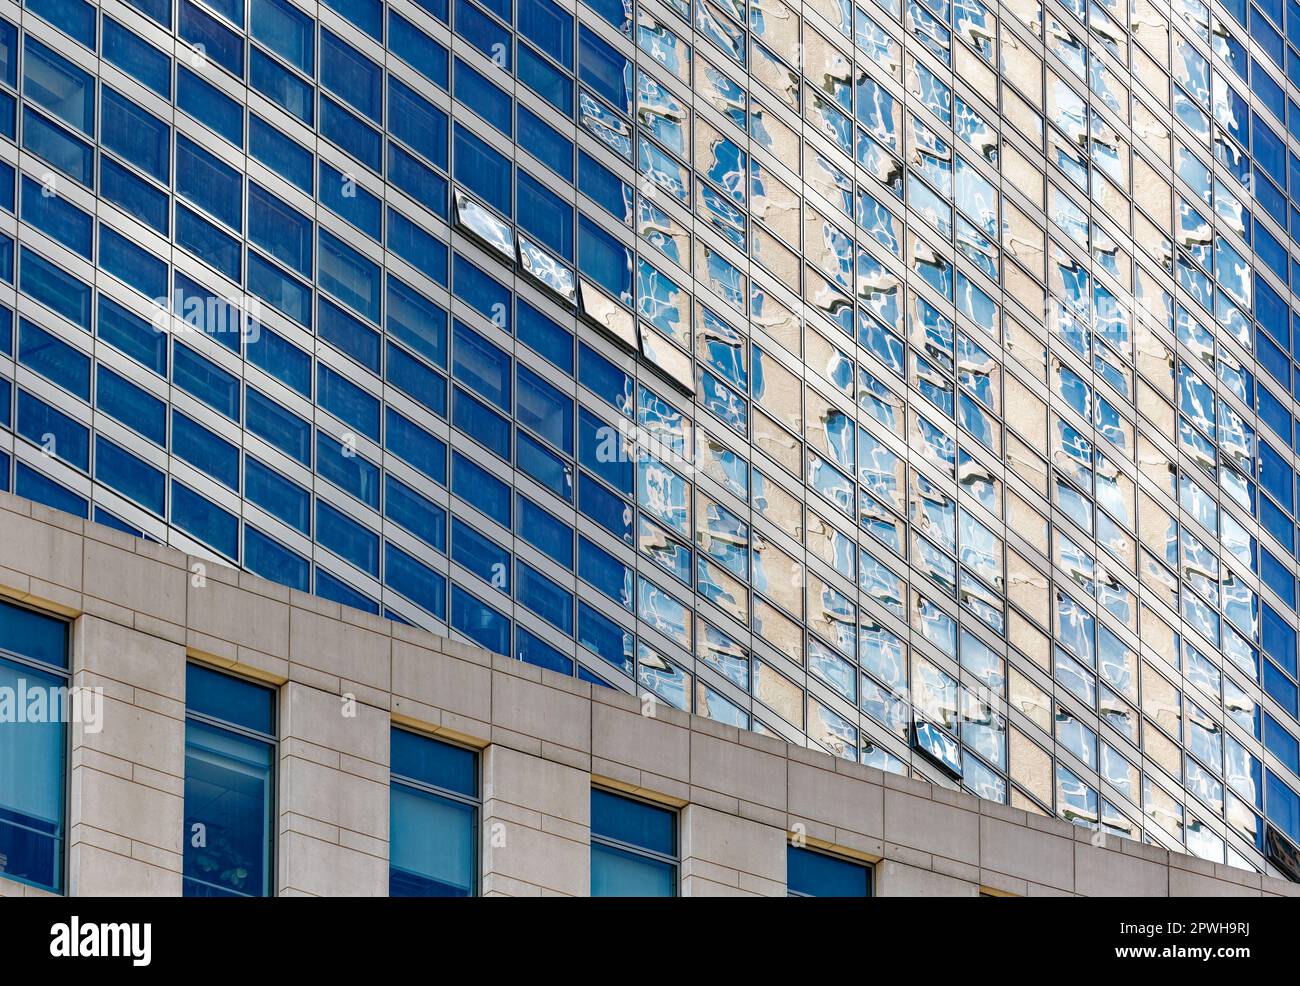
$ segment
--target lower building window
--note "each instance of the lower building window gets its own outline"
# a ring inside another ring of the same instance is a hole
[[[276,690],[190,663],[186,676],[185,786],[184,793],[184,896],[273,896],[273,854],[275,824]]]
[[[6,706],[11,712],[0,717],[0,876],[58,893],[63,891],[66,807],[67,722],[74,710],[68,691],[68,623],[9,603],[0,603],[0,707]]]
[[[676,897],[678,876],[677,813],[668,809],[594,788],[591,795],[591,896],[596,897]]]
[[[788,895],[792,897],[870,897],[873,891],[873,869],[868,865],[828,854],[791,845],[787,847],[787,881]]]
[[[477,753],[404,730],[393,729],[391,741],[390,856],[390,897],[469,897],[477,894],[477,845],[479,790]]]

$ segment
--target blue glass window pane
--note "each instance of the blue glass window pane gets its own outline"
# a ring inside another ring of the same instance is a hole
[[[217,226],[191,210],[176,203],[175,232],[177,243],[235,282],[241,282],[242,258],[242,247],[240,241],[220,230]]]
[[[242,229],[243,178],[240,173],[183,135],[178,135],[176,143],[176,188],[178,192],[211,215],[237,231]]]
[[[246,523],[244,530],[244,564],[252,573],[303,592],[310,591],[310,565],[307,560]]]
[[[102,48],[103,58],[167,100],[171,97],[171,58],[146,42],[133,32],[105,15]]]
[[[380,317],[381,295],[382,288],[378,264],[366,258],[322,227],[319,231],[319,263],[318,280],[322,288],[362,315],[377,323]]]
[[[100,196],[117,206],[126,213],[138,219],[164,236],[168,236],[170,228],[170,201],[168,195],[137,176],[105,155],[101,158],[100,175]]]
[[[168,183],[170,174],[170,127],[163,122],[111,88],[105,86],[102,91],[101,108],[102,144],[162,183]]]
[[[5,859],[5,877],[58,893],[62,892],[66,802],[65,766],[67,754],[66,724],[56,721],[28,723],[17,729],[12,724],[0,734],[0,756],[6,763],[21,764],[22,770],[9,769],[0,778],[0,853]],[[0,608],[0,649],[21,652],[56,643],[52,628],[36,622],[26,611],[6,605]],[[67,687],[67,679],[0,658],[0,685],[9,696],[21,694],[24,688],[44,691]],[[61,652],[56,663],[62,667],[67,659]]]
[[[166,404],[144,389],[100,363],[96,375],[96,406],[100,410],[130,427],[159,446],[166,447]]]
[[[382,167],[382,138],[378,131],[366,124],[358,117],[322,93],[320,97],[320,133],[372,170],[378,172]]]
[[[444,309],[390,274],[387,279],[387,329],[390,335],[399,340],[440,367],[446,367],[447,313]]]
[[[238,541],[239,521],[236,516],[222,509],[177,481],[171,480],[171,518],[173,525],[190,534],[214,550],[234,560],[238,560]]]
[[[538,181],[521,169],[517,174],[517,201],[520,226],[563,259],[571,263],[573,259],[573,206],[547,189]]]
[[[519,527],[520,536],[526,541],[567,569],[572,570],[574,552],[572,527],[562,521],[552,512],[520,495],[518,501],[520,522]]]
[[[270,514],[306,536],[311,534],[310,493],[252,456],[246,456],[244,469],[245,494],[250,502],[262,507]]]
[[[99,263],[102,269],[138,291],[149,299],[165,299],[168,294],[167,288],[168,264],[101,222],[100,231]]]
[[[388,145],[389,153],[388,159],[389,181],[431,211],[444,219],[448,218],[447,203],[448,184],[446,179],[395,143],[390,141]]]
[[[787,846],[787,885],[790,893],[802,896],[837,897],[866,897],[871,895],[871,871],[866,865],[855,863],[803,848]]]
[[[385,541],[385,584],[423,609],[441,619],[446,617],[446,578],[391,543]]]
[[[246,405],[247,426],[249,431],[268,442],[304,465],[311,467],[311,424],[269,398],[250,385],[246,391]]]
[[[21,181],[20,218],[87,260],[91,260],[94,224],[90,215],[60,196],[49,186],[43,186],[24,174]]]
[[[388,248],[431,280],[445,287],[447,283],[448,248],[445,242],[429,233],[401,213],[390,207],[387,211],[388,239]]]
[[[71,417],[54,408],[19,388],[17,400],[17,432],[49,454],[84,472],[89,472],[90,437],[88,428]]]
[[[362,570],[377,578],[379,574],[379,539],[377,535],[323,500],[317,498],[316,511],[317,539],[320,544]]]
[[[271,896],[274,892],[271,862],[274,833],[274,745],[192,719],[185,723],[185,832],[201,825],[204,831],[220,835],[220,840],[212,850],[192,844],[197,840],[185,839],[183,895],[193,897]]]
[[[507,353],[461,322],[455,321],[453,333],[453,376],[508,413],[511,409],[511,374],[512,360]]]
[[[173,382],[180,387],[232,420],[238,421],[240,417],[240,380],[183,344],[177,343],[174,348]]]
[[[99,297],[97,328],[98,337],[131,357],[156,373],[165,376],[167,372],[167,333],[152,323],[131,312],[115,301],[102,294]]]
[[[389,83],[390,118],[389,132],[442,169],[447,167],[447,115],[395,77],[390,75]]]
[[[391,473],[386,473],[384,500],[386,518],[398,524],[438,550],[446,553],[446,511],[394,477]]]
[[[487,649],[496,653],[508,655],[510,651],[510,621],[498,611],[482,602],[453,582],[451,589],[451,613],[450,626]]]
[[[379,441],[379,400],[322,363],[318,365],[317,381],[319,405],[343,421],[355,427],[372,440]]]
[[[23,147],[81,184],[90,187],[93,181],[95,149],[25,105],[23,111]]]
[[[316,585],[315,594],[323,598],[373,614],[379,614],[378,604],[352,586],[317,565],[315,572]]]
[[[91,298],[92,294],[90,287],[41,256],[23,246],[21,254],[19,289],[85,330],[90,331]]]
[[[204,56],[242,80],[244,72],[244,42],[242,37],[229,29],[218,20],[187,0],[179,0],[178,34],[192,49],[201,50]],[[242,16],[242,1],[240,5]]]
[[[311,357],[276,333],[263,326],[258,326],[257,332],[251,335],[247,347],[247,359],[305,397],[311,397]]]
[[[472,110],[507,137],[513,136],[512,117],[513,103],[510,96],[458,57],[455,61],[454,90],[456,99]]]
[[[465,128],[458,124],[454,129],[454,177],[492,206],[507,216],[511,216],[511,182],[512,170],[510,162]]]
[[[238,447],[215,434],[186,415],[174,409],[172,415],[172,453],[235,491],[240,490],[240,455]]]
[[[152,467],[115,444],[97,435],[95,445],[95,479],[116,490],[160,517],[164,514],[164,507],[166,478],[164,473]]]
[[[313,194],[313,154],[291,139],[280,130],[254,114],[250,114],[249,149],[250,156],[264,164],[309,195]]]
[[[250,52],[249,79],[251,87],[308,125],[314,125],[315,91],[313,87],[260,51],[255,48]]]
[[[378,0],[324,0],[325,4],[343,16],[356,26],[376,40],[381,42],[383,35],[383,15],[384,5]]]
[[[396,345],[389,343],[386,350],[385,380],[420,404],[441,417],[446,417],[447,388],[446,379]]]
[[[96,47],[96,7],[81,0],[25,0],[24,6],[46,20],[55,25],[93,52]]]
[[[536,308],[520,298],[517,309],[516,332],[519,341],[530,347],[568,375],[572,376],[574,367],[574,336]]]
[[[316,470],[320,476],[377,510],[379,506],[379,468],[354,451],[351,445],[339,442],[323,432],[317,431]]]
[[[389,15],[389,49],[445,91],[448,87],[448,53],[446,48],[434,40],[401,15],[392,10]]]
[[[573,143],[543,121],[521,103],[517,110],[520,146],[553,170],[571,185],[574,179]]]
[[[314,21],[287,0],[251,0],[250,32],[252,36],[263,43],[308,75],[314,74]]]
[[[318,334],[320,338],[334,346],[374,373],[378,374],[380,365],[380,337],[378,333],[339,307],[322,298],[318,310]]]
[[[382,122],[382,87],[383,73],[382,68],[327,29],[322,28],[320,35],[321,55],[320,82],[365,116],[377,124]]]
[[[84,519],[88,512],[88,504],[86,500],[19,460],[16,465],[15,480],[15,493],[19,496],[80,517]]]
[[[67,668],[70,626],[67,622],[45,614],[6,602],[0,602],[0,649],[57,668]]]
[[[75,64],[28,34],[24,44],[24,96],[48,110],[67,123],[93,138],[95,131],[95,79]]]
[[[520,81],[533,90],[563,114],[571,118],[573,114],[573,82],[570,76],[566,75],[533,51],[528,44],[520,44],[518,48],[518,76]]]
[[[383,204],[379,198],[359,185],[353,176],[338,171],[323,160],[319,165],[321,203],[375,240],[380,241],[382,237]]]
[[[203,123],[220,136],[238,147],[243,148],[244,108],[237,102],[184,66],[178,69],[176,105],[181,109]]]
[[[25,319],[20,319],[19,338],[19,362],[86,401],[90,400],[90,360],[84,353]]]
[[[559,63],[572,70],[573,58],[573,16],[550,0],[519,0],[517,22],[519,32],[534,42]]]
[[[511,511],[510,488],[482,467],[453,449],[452,456],[452,492],[508,530],[511,526]]]
[[[311,288],[292,277],[251,249],[248,253],[247,287],[250,294],[265,301],[273,308],[301,325],[310,328],[312,324],[312,293]]]

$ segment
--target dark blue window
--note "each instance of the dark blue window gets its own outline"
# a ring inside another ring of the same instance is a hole
[[[84,472],[89,472],[89,454],[90,450],[89,429],[61,411],[54,408],[19,388],[17,399],[17,432],[46,452]]]
[[[384,5],[378,0],[324,0],[325,4],[336,11],[375,40],[382,41],[383,33],[383,15]]]
[[[536,308],[520,298],[517,309],[516,333],[519,341],[530,347],[568,375],[572,376],[574,367],[574,336]]]
[[[511,527],[511,509],[510,488],[503,482],[458,451],[452,450],[452,492],[496,522],[507,529]]]
[[[318,565],[315,570],[316,574],[316,587],[315,594],[320,597],[373,614],[379,614],[378,604],[348,584]]]
[[[95,479],[116,490],[160,517],[164,514],[166,487],[165,474],[101,436],[97,436],[95,444]]]
[[[26,319],[20,319],[19,340],[19,362],[86,401],[90,400],[90,359],[82,352]]]
[[[446,618],[446,580],[444,576],[389,542],[385,542],[385,584],[417,605],[441,619]]]
[[[21,182],[20,218],[87,260],[92,259],[92,250],[94,223],[90,215],[60,196],[50,187],[41,185],[31,178],[24,175]]]
[[[177,106],[207,126],[219,135],[238,147],[243,148],[243,133],[244,111],[243,106],[185,67],[181,65],[178,69],[177,88]]]
[[[240,383],[239,379],[183,344],[177,343],[174,348],[173,383],[237,423],[240,419]]]
[[[511,185],[512,169],[509,161],[464,127],[457,123],[454,129],[454,177],[506,216],[511,216]]]
[[[150,299],[158,299],[167,297],[168,264],[107,225],[101,223],[99,255],[100,267]]]
[[[517,561],[515,594],[520,604],[568,635],[573,634],[573,595],[533,568],[522,561]]]
[[[447,286],[448,247],[444,241],[434,236],[390,206],[387,211],[388,239],[389,250],[408,262],[413,267],[436,283]]]
[[[632,261],[631,252],[619,239],[581,215],[579,222],[579,266],[581,270],[615,297],[630,303],[632,298]]]
[[[377,535],[323,500],[316,499],[316,514],[317,539],[322,546],[376,578],[379,574],[379,540]]]
[[[160,446],[166,447],[166,405],[152,394],[100,363],[97,367],[96,396],[96,406],[100,410],[125,424]]]
[[[244,565],[253,573],[283,585],[305,592],[309,591],[310,581],[310,565],[307,560],[246,523],[244,530]]]
[[[521,82],[536,92],[566,116],[573,117],[573,83],[571,77],[563,73],[539,55],[528,44],[520,44],[518,48],[518,76]]]
[[[871,897],[872,872],[869,866],[800,847],[787,846],[787,887],[789,896],[812,897]]]
[[[376,442],[379,437],[379,401],[345,377],[323,364],[318,364],[317,384],[318,388],[318,399],[320,406]]]
[[[585,25],[579,25],[579,76],[581,80],[623,112],[628,113],[631,109],[630,97],[631,67],[626,58]]]
[[[570,184],[574,181],[573,143],[564,137],[521,104],[518,108],[519,145],[526,150]]]
[[[287,0],[251,0],[250,34],[266,45],[308,75],[314,75],[314,21]]]
[[[235,282],[241,281],[242,259],[242,246],[240,241],[229,235],[198,214],[178,203],[176,207],[175,232],[177,243]]]
[[[391,140],[388,145],[388,155],[389,181],[445,220],[448,216],[447,205],[448,184],[446,179]]]
[[[339,442],[323,432],[317,431],[317,459],[316,470],[320,476],[377,510],[379,506],[379,468],[355,452],[351,445]]]
[[[179,0],[178,35],[192,47],[203,51],[208,58],[242,80],[244,73],[244,42],[242,37],[226,27],[218,20],[187,0]]]
[[[24,43],[24,96],[50,111],[66,123],[93,137],[95,132],[95,78],[29,34]]]
[[[247,257],[248,263],[247,285],[249,293],[263,300],[297,323],[309,328],[312,324],[312,289],[289,275],[279,267],[250,249]]]
[[[23,768],[5,770],[0,777],[0,854],[5,858],[5,877],[58,894],[63,890],[64,850],[66,815],[67,727],[60,716],[52,716],[48,722],[33,722],[0,730],[0,761]],[[66,623],[35,611],[0,601],[0,686],[9,696],[22,694],[24,685],[30,691],[67,688],[67,679],[69,631]]]
[[[458,386],[453,389],[451,422],[454,426],[507,462],[511,461],[511,425],[507,418],[494,412],[485,404]]]
[[[677,894],[677,814],[670,810],[594,788],[591,793],[591,896],[640,896],[671,897]]]
[[[91,188],[93,182],[94,164],[94,148],[25,105],[23,111],[23,147],[81,184]]]
[[[441,485],[446,485],[446,444],[390,407],[386,411],[385,448]]]
[[[170,228],[169,196],[106,156],[101,158],[100,177],[100,196],[152,228],[164,236],[168,236]]]
[[[478,757],[473,752],[402,730],[393,730],[390,759],[393,770],[389,801],[390,827],[389,896],[396,898],[467,898],[477,893],[478,857]]]
[[[306,277],[312,276],[312,220],[253,182],[249,182],[248,239],[265,249],[275,258]]]
[[[248,430],[307,467],[311,466],[311,424],[269,398],[250,385],[246,391],[246,415]]]
[[[250,338],[247,348],[247,357],[251,362],[305,397],[311,397],[311,357],[276,333],[261,325],[257,334]]]
[[[103,58],[167,100],[171,98],[171,58],[110,17],[105,16],[102,49]]]
[[[399,346],[389,343],[386,348],[385,380],[411,398],[441,417],[446,417],[447,387],[445,378],[422,362],[409,354]]]
[[[365,317],[377,323],[380,318],[382,284],[378,265],[362,255],[322,227],[319,231],[319,262],[318,281],[323,289]]]
[[[513,101],[508,94],[496,86],[480,73],[458,57],[455,61],[454,94],[457,100],[470,108],[506,137],[513,136],[512,119]]]
[[[85,330],[90,331],[91,299],[92,293],[90,287],[62,269],[24,246],[21,250],[19,289]]]
[[[570,263],[573,259],[573,205],[546,189],[543,184],[521,169],[517,173],[517,205],[520,226],[545,246]]]
[[[631,506],[583,471],[579,478],[579,508],[583,515],[595,521],[616,537],[628,544],[633,543],[633,512]]]
[[[573,16],[550,0],[519,0],[517,25],[520,33],[534,42],[559,63],[572,70],[573,50]]]
[[[240,454],[237,446],[217,435],[178,410],[172,409],[172,450],[175,455],[235,491],[240,490]]]
[[[541,639],[526,628],[520,624],[516,631],[516,644],[515,655],[518,660],[562,674],[572,676],[574,672],[574,663],[572,658]]]
[[[453,583],[451,589],[451,613],[450,626],[493,653],[510,654],[510,621],[502,614]]]
[[[24,6],[56,26],[93,52],[96,47],[96,6],[77,0],[25,0]]]
[[[322,93],[320,97],[320,133],[372,170],[378,172],[382,166],[382,138],[380,134],[351,112]]]
[[[102,293],[99,297],[97,324],[98,337],[136,360],[156,373],[165,376],[167,372],[167,333],[152,323],[131,312]]]
[[[440,367],[446,368],[447,314],[444,309],[390,274],[387,279],[387,327],[388,333]]]
[[[455,0],[455,29],[457,33],[508,73],[511,69],[512,40],[509,32],[467,0]]]
[[[516,417],[519,422],[550,442],[568,455],[573,455],[574,401],[525,367],[520,365],[517,372],[518,393]]]
[[[272,689],[190,663],[186,673],[185,778],[184,832],[204,834],[204,839],[185,837],[183,895],[194,897],[271,896],[275,893],[273,855],[276,832],[275,825],[276,693]]]
[[[315,91],[313,87],[254,47],[250,55],[250,84],[253,89],[261,93],[309,126],[314,124]]]
[[[321,64],[320,81],[351,106],[377,124],[382,122],[382,89],[383,71],[380,67],[327,29],[321,28]]]
[[[173,525],[188,533],[216,551],[237,561],[239,521],[236,516],[217,506],[175,480],[171,482],[171,519]]]
[[[448,89],[448,54],[447,49],[420,30],[409,21],[394,11],[389,12],[389,49],[444,90]]]
[[[497,327],[508,333],[511,331],[511,293],[506,287],[481,269],[476,263],[457,253],[454,266],[453,289],[456,296],[469,304]],[[458,321],[457,331],[464,327]]]
[[[259,161],[309,195],[313,194],[313,154],[288,137],[279,129],[252,113],[250,117],[249,148],[250,156]]]
[[[438,550],[446,552],[446,511],[399,480],[390,473],[385,474],[385,517],[401,526]]]
[[[630,611],[633,604],[632,573],[622,562],[581,535],[579,541],[578,573],[579,577]]]
[[[170,174],[170,126],[139,107],[135,103],[108,87],[103,87],[101,101],[102,144],[162,183],[168,183]]]
[[[523,539],[569,570],[573,569],[573,529],[548,510],[524,497],[519,495],[519,533]]]
[[[88,512],[88,504],[86,500],[43,474],[33,469],[21,461],[17,461],[15,473],[15,492],[18,496],[30,499],[55,509],[78,516],[84,519]]]
[[[318,310],[318,336],[337,348],[377,375],[380,367],[380,334],[336,305],[322,298]]]
[[[253,457],[246,456],[244,470],[245,494],[250,502],[259,506],[278,519],[307,536],[311,534],[310,493]]]
[[[216,218],[236,230],[242,230],[242,175],[237,171],[183,135],[178,135],[176,143],[176,187],[178,192]]]
[[[354,176],[340,172],[324,161],[319,164],[320,196],[321,203],[375,240],[380,241],[382,237],[383,204],[379,198],[358,184]]]
[[[390,106],[388,132],[412,149],[422,154],[440,168],[447,168],[447,115],[409,86],[391,74],[388,78],[388,99]]]
[[[507,353],[458,320],[454,324],[453,337],[453,376],[506,412],[511,411],[511,372],[512,360]]]

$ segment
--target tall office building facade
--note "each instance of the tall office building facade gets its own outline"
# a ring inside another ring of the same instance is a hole
[[[834,755],[1222,863],[1293,876],[1300,837],[1296,521],[1300,324],[1288,286],[1300,259],[1300,5],[1291,0],[1206,5],[1198,0],[1012,0],[592,0],[209,0],[2,0],[0,37],[0,488],[346,604],[726,723],[821,748]]]

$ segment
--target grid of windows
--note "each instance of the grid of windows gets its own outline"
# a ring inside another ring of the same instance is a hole
[[[1270,838],[1300,842],[1297,669],[1300,314],[1300,6],[1293,0],[1096,0],[628,0],[563,8],[548,0],[338,0],[307,11],[292,0],[134,0],[113,14],[77,0],[45,0],[0,28],[0,487],[384,616],[463,636],[498,652],[876,766],[1235,865],[1264,869]]]

